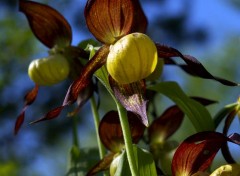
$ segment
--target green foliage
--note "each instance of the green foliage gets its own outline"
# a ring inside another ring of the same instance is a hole
[[[214,125],[211,116],[205,107],[199,103],[194,100],[189,98],[182,90],[178,85],[176,82],[163,82],[152,86],[148,88],[155,91],[156,91],[165,95],[174,101],[179,107],[187,116],[190,120],[195,128],[197,132],[203,131],[212,130],[214,129]]]

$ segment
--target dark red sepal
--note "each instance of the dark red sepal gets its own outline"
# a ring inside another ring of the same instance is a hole
[[[17,118],[16,122],[15,123],[14,134],[16,135],[18,132],[24,121],[25,116],[25,112],[28,106],[32,104],[35,100],[37,96],[38,92],[38,87],[39,89],[38,85],[34,85],[36,86],[26,94],[24,98],[25,101],[24,106],[20,114]]]
[[[109,77],[109,82],[112,89],[114,93],[116,98],[118,99],[125,108],[125,109],[134,113],[138,114],[141,121],[145,126],[148,126],[147,109],[147,101],[145,100],[145,96],[146,88],[145,81],[143,80],[136,82],[135,82],[128,84],[120,84],[114,80],[110,75]]]
[[[219,82],[224,85],[231,86],[239,86],[239,84],[219,77],[214,76],[207,71],[204,67],[197,59],[193,57],[188,55],[184,55],[176,49],[171,47],[165,46],[167,45],[156,44],[157,49],[158,53],[158,56],[165,59],[165,63],[170,64],[172,64],[180,66],[184,71],[193,76],[201,77],[202,78],[207,79],[211,79]],[[169,57],[178,57],[182,59],[187,65],[180,65],[178,64],[172,59]]]
[[[29,1],[24,0],[20,0],[19,3],[19,10],[25,14],[27,18],[33,33],[41,42],[49,48],[52,48],[54,45],[67,46],[71,43],[72,37],[72,32],[71,27],[64,17],[58,12],[54,9],[46,5],[40,3]]]
[[[184,113],[181,111],[177,105],[175,105],[170,107],[160,116],[160,117],[154,120],[151,124],[148,129],[148,132],[150,143],[161,142],[163,142],[177,130],[180,126],[182,122],[184,117]]]
[[[102,119],[99,126],[99,135],[102,142],[107,149],[114,153],[120,152],[124,147],[124,141],[123,134],[120,122],[119,116],[117,111],[109,111]],[[138,142],[142,136],[145,129],[145,126],[142,124],[137,115],[129,111],[127,113],[129,125],[130,127],[132,138],[133,143],[138,143]]]
[[[85,17],[87,25],[91,33],[101,42],[107,44],[111,44],[121,37],[129,33],[133,24],[134,16],[134,4],[132,0],[131,1],[127,0],[116,0],[112,1],[108,0],[88,0],[86,5],[85,8]]]
[[[231,142],[240,145],[240,135],[238,134],[230,135],[232,136],[227,137],[221,133],[215,132],[200,132],[189,137],[180,144],[175,153],[172,162],[172,172],[173,176],[179,176],[183,175],[190,176],[195,173],[199,171],[203,171],[204,172],[211,164],[216,154],[225,142]]]

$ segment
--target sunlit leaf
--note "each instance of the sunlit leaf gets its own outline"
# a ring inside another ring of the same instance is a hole
[[[177,83],[173,82],[162,82],[148,88],[151,90],[153,90],[163,94],[173,100],[178,106],[187,116],[190,120],[195,128],[198,132],[202,131],[213,130],[214,128],[213,120],[212,120],[211,116],[205,107],[196,101],[188,97],[182,90]]]
[[[200,171],[204,172],[211,164],[216,154],[225,142],[229,141],[239,145],[240,143],[240,135],[235,134],[234,137],[228,136],[230,137],[227,137],[221,133],[215,132],[200,132],[189,137],[181,143],[179,147],[177,149],[174,155],[172,163],[172,170],[173,176],[183,176],[181,175],[189,176],[199,171]],[[234,138],[235,140],[232,139]]]
[[[158,54],[160,56],[158,57],[165,58],[166,62],[172,64],[180,66],[183,70],[190,74],[194,76],[200,77],[206,79],[212,79],[221,83],[222,84],[229,86],[239,86],[239,84],[228,80],[211,75],[197,59],[193,57],[188,55],[184,55],[176,49],[164,45],[158,44],[156,44],[158,50]],[[179,65],[171,59],[168,57],[179,57],[188,65]]]
[[[124,141],[123,134],[119,118],[118,112],[116,111],[110,111],[103,117],[100,123],[99,128],[99,132],[100,138],[105,147],[109,150],[115,153],[120,152],[124,147]],[[139,141],[143,134],[145,127],[141,122],[136,114],[133,113],[128,111],[127,113],[128,119],[129,124],[132,137],[133,143],[137,143]]]
[[[132,1],[126,0],[117,0],[113,1],[105,0],[88,0],[85,9],[85,16],[87,25],[92,34],[101,42],[106,44],[110,44],[114,43],[117,39],[129,33],[133,24],[134,14],[134,4]]]
[[[35,100],[37,96],[38,92],[38,85],[34,85],[36,86],[26,94],[24,98],[25,102],[24,106],[21,113],[20,114],[17,119],[15,123],[15,127],[14,132],[15,136],[17,134],[24,121],[25,112],[28,106],[32,104]]]
[[[145,126],[148,126],[148,121],[147,114],[146,110],[147,102],[145,99],[145,89],[146,89],[145,85],[145,81],[143,80],[136,82],[135,82],[128,84],[120,84],[114,80],[110,75],[109,78],[109,82],[113,91],[115,95],[115,96],[119,101],[125,108],[125,109],[134,113],[138,114],[141,121]]]
[[[50,48],[51,48],[55,45],[66,46],[70,44],[72,39],[72,33],[70,25],[62,15],[54,9],[46,5],[35,2],[23,0],[19,0],[19,10],[25,14],[27,18],[33,33],[34,33],[37,38],[45,45]]]
[[[138,171],[139,176],[157,176],[157,174],[155,164],[152,156],[149,152],[138,147],[134,145],[133,147],[135,159],[137,163]],[[130,168],[129,170],[129,165],[127,161],[126,152],[124,151],[122,155],[120,160],[119,165],[115,174],[115,176],[131,175]]]

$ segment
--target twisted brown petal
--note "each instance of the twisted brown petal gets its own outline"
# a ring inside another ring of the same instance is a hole
[[[32,104],[35,100],[37,96],[38,92],[38,85],[34,85],[36,86],[26,94],[24,98],[25,102],[24,106],[21,113],[20,114],[17,119],[15,123],[15,127],[14,132],[15,136],[17,134],[24,121],[25,116],[25,112],[28,106]]]

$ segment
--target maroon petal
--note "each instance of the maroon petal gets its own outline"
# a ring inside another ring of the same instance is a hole
[[[229,86],[239,86],[239,84],[228,80],[211,75],[197,59],[191,56],[187,55],[183,55],[182,53],[175,49],[164,45],[156,44],[156,45],[158,52],[158,56],[161,58],[165,58],[166,62],[172,64],[178,65],[179,66],[185,71],[190,74],[194,76],[197,76],[206,79],[212,79],[221,83],[222,84]],[[188,65],[179,65],[177,64],[171,59],[168,57],[179,57]]]
[[[70,44],[72,39],[72,33],[70,25],[62,15],[54,9],[46,5],[35,2],[23,0],[20,0],[19,5],[19,10],[25,14],[26,15],[33,33],[34,33],[37,38],[45,45],[49,48],[52,48],[55,44],[66,46]]]
[[[173,176],[188,175],[190,176],[198,171],[205,171],[211,164],[216,154],[225,142],[229,141],[239,145],[240,143],[240,136],[236,134],[229,137],[217,132],[201,132],[196,134],[189,137],[181,143],[181,144],[177,149],[174,155],[172,162],[172,172]]]
[[[120,84],[115,81],[110,75],[109,77],[109,82],[112,89],[115,95],[115,96],[121,103],[125,108],[125,109],[134,113],[138,114],[141,121],[145,126],[148,126],[148,121],[146,109],[147,107],[147,102],[145,99],[145,92],[146,88],[145,85],[145,81],[143,80],[136,82],[128,84]]]
[[[64,100],[62,106],[57,107],[48,112],[46,115],[41,118],[37,120],[32,122],[32,123],[36,123],[41,121],[50,120],[58,117],[59,115],[65,107],[72,104],[76,102],[80,92],[84,91],[90,84],[91,82],[92,77],[95,71],[102,66],[106,62],[106,58],[109,50],[109,46],[103,46],[103,47],[99,49],[92,59],[88,62],[82,70],[81,74],[78,79],[73,82],[69,88]]]
[[[99,132],[100,138],[105,147],[109,150],[114,153],[120,152],[124,147],[124,143],[123,134],[119,118],[118,112],[116,111],[109,111],[103,118],[100,123],[99,128]],[[133,143],[137,143],[139,141],[143,134],[145,127],[140,121],[136,114],[133,113],[129,111],[127,113],[130,128],[132,137]]]
[[[24,121],[25,113],[26,110],[28,106],[32,104],[35,100],[37,96],[38,92],[38,85],[35,85],[35,87],[25,95],[24,99],[25,101],[24,107],[23,107],[22,111],[18,117],[15,123],[15,127],[14,132],[15,136],[17,134]]]
[[[148,21],[146,17],[139,1],[140,0],[132,0],[132,1],[134,5],[135,11],[134,9],[134,14],[133,25],[132,25],[130,33],[137,32],[146,33],[147,25],[148,25]]]
[[[85,8],[85,17],[87,25],[91,33],[101,42],[106,44],[110,44],[114,43],[117,39],[129,33],[133,24],[134,14],[134,4],[132,0],[116,0],[112,1],[108,0],[88,0],[88,1]]]

